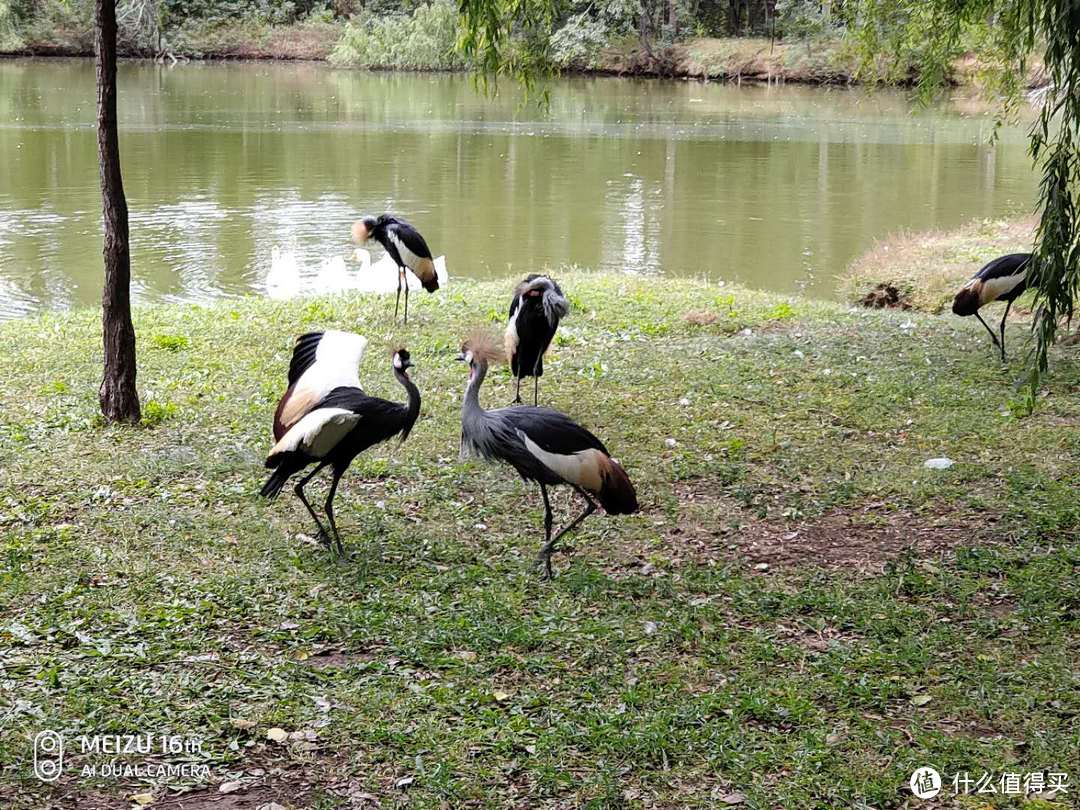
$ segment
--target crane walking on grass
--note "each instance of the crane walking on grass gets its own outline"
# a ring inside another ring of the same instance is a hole
[[[407,392],[407,404],[402,404],[366,395],[358,386],[338,386],[329,391],[279,438],[266,459],[265,467],[275,470],[259,492],[264,497],[274,500],[291,477],[314,464],[315,468],[296,484],[294,491],[316,523],[319,542],[328,548],[334,543],[340,556],[345,554],[333,511],[333,502],[340,479],[358,454],[399,434],[402,442],[407,438],[419,414],[421,402],[420,393],[406,372],[412,365],[408,351],[402,347],[393,354],[393,374]],[[327,466],[331,467],[333,476],[324,508],[329,527],[328,531],[305,496],[304,486]]]
[[[557,330],[560,320],[569,313],[569,304],[555,280],[543,275],[529,274],[515,289],[504,338],[505,347],[515,379],[515,403],[521,403],[520,386],[522,378],[529,376],[534,377],[534,405],[538,404],[538,378],[543,375],[543,358]]]
[[[367,215],[353,224],[352,233],[354,240],[362,244],[372,238],[382,245],[399,269],[394,316],[396,320],[403,286],[405,293],[404,322],[407,323],[409,288],[405,274],[407,269],[416,275],[426,291],[435,292],[440,287],[438,275],[431,251],[421,234],[408,222],[388,214],[377,217]]]
[[[491,336],[477,333],[465,341],[458,359],[467,362],[470,370],[462,410],[462,452],[505,463],[515,468],[524,480],[538,482],[543,497],[545,541],[536,563],[543,566],[545,578],[552,576],[551,556],[559,540],[597,509],[595,498],[609,515],[628,514],[638,511],[636,492],[627,474],[596,436],[561,413],[545,407],[518,406],[486,411],[479,403],[479,391],[491,362],[500,358],[500,352]],[[552,537],[553,516],[547,487],[567,484],[585,499],[586,509]]]
[[[1005,324],[1012,302],[1027,289],[1028,266],[1032,253],[1016,253],[1002,256],[988,263],[975,274],[956,294],[952,307],[954,314],[962,316],[974,315],[983,325],[990,335],[993,342],[1000,350],[1002,363],[1006,362],[1005,343]],[[999,326],[1000,339],[978,313],[980,308],[994,301],[1006,301],[1006,307]]]

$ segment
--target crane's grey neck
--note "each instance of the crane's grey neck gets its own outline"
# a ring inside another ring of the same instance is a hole
[[[463,405],[463,414],[474,414],[483,412],[479,399],[479,390],[486,376],[488,365],[482,359],[470,367],[470,375],[465,394]]]
[[[418,417],[421,404],[421,398],[419,390],[404,370],[394,367],[394,373],[397,380],[406,390],[408,398],[403,426],[400,436],[402,442],[407,438]]]

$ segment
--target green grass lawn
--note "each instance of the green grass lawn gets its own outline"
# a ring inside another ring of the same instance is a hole
[[[556,579],[541,583],[530,566],[541,538],[541,498],[507,469],[458,460],[459,411],[466,370],[452,359],[469,326],[502,321],[512,284],[457,282],[435,296],[416,296],[408,327],[391,325],[392,300],[348,296],[286,303],[244,299],[207,307],[152,307],[136,312],[145,425],[103,428],[96,415],[100,357],[98,313],[55,315],[0,325],[4,357],[0,395],[0,807],[288,807],[655,807],[852,808],[1020,806],[1019,800],[987,795],[936,804],[916,801],[906,787],[914,767],[930,763],[943,773],[1060,770],[1071,774],[1071,793],[1024,807],[1070,807],[1080,793],[1080,361],[1076,347],[1060,349],[1034,415],[1012,412],[1025,332],[1012,327],[1013,364],[999,365],[978,322],[909,312],[868,311],[675,280],[651,281],[567,271],[559,276],[574,305],[547,363],[540,397],[596,431],[635,480],[643,510],[633,517],[592,517],[556,559]],[[408,345],[425,405],[410,439],[360,456],[343,482],[335,510],[351,559],[343,564],[312,544],[309,518],[291,493],[270,505],[255,497],[294,334],[326,326],[361,331],[372,340],[360,373],[370,393],[402,399],[388,367],[392,347]],[[111,758],[78,752],[78,734],[170,733],[202,740],[200,751],[150,760],[208,766],[208,780],[83,777],[82,767]],[[33,778],[31,738],[43,728],[61,731],[69,746],[65,772],[52,786]],[[482,392],[489,407],[511,399],[510,374],[500,367]],[[922,462],[943,455],[957,461],[949,470],[926,470]],[[577,506],[560,490],[556,520]]]

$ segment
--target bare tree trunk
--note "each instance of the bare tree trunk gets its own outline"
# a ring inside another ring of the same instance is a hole
[[[122,183],[118,139],[116,73],[116,47],[117,29],[115,0],[95,0],[96,25],[95,34],[97,97],[98,148],[103,207],[104,245],[103,251],[105,272],[102,305],[104,356],[104,375],[99,394],[101,410],[107,421],[137,422],[140,418],[140,407],[136,386],[135,336],[130,307],[130,256],[127,206]]]

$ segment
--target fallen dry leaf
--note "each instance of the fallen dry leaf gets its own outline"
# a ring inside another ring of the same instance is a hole
[[[271,740],[280,743],[285,741],[288,737],[288,733],[278,727],[274,727],[267,730],[266,737]]]

